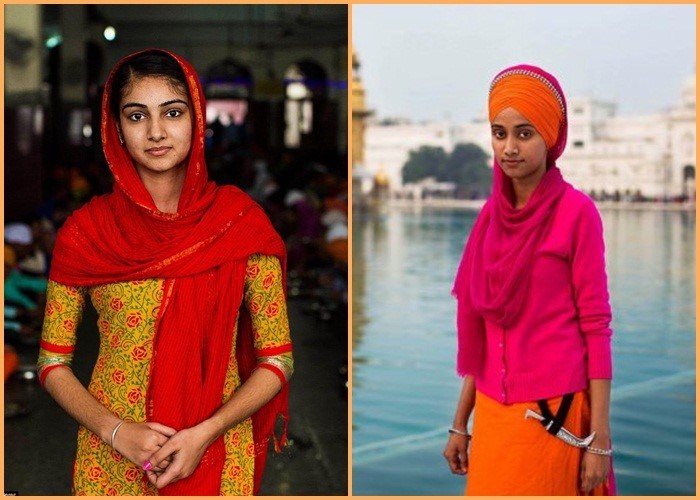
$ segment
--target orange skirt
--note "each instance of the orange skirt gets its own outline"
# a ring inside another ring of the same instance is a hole
[[[504,405],[477,391],[476,396],[473,433],[469,455],[466,495],[577,495],[580,481],[580,466],[584,451],[567,444],[547,432],[538,420],[523,418],[528,408],[541,413],[536,402],[519,403]],[[570,431],[581,438],[587,436],[590,428],[590,408],[587,392],[579,391],[574,397],[564,425]],[[592,495],[609,495],[608,483],[613,483],[612,472],[606,483],[593,489]],[[548,399],[550,410],[555,415],[563,397]]]

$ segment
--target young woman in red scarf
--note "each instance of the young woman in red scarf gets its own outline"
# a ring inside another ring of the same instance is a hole
[[[40,378],[47,391],[80,423],[77,455],[73,472],[73,493],[92,495],[249,495],[258,492],[268,443],[278,416],[287,419],[287,380],[292,372],[291,344],[286,309],[284,244],[259,206],[235,186],[218,187],[208,180],[204,158],[205,102],[199,79],[190,64],[173,53],[152,49],[127,56],[116,65],[105,83],[101,127],[105,156],[115,179],[114,193],[94,199],[68,219],[58,236],[50,280],[39,362]],[[100,350],[88,389],[84,388],[70,370],[77,328],[88,295],[99,315]]]
[[[610,380],[612,376],[610,310],[605,267],[603,232],[599,213],[590,198],[565,182],[555,163],[564,150],[567,136],[567,109],[563,92],[554,76],[534,66],[523,65],[506,68],[493,79],[488,99],[494,158],[494,192],[479,215],[472,230],[457,273],[453,293],[458,300],[457,315],[458,341],[457,370],[465,379],[444,455],[453,473],[467,475],[467,495],[615,495],[609,420]],[[467,432],[467,423],[474,410],[473,437]]]

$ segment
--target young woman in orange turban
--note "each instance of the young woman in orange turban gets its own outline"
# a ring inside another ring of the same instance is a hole
[[[567,108],[563,92],[554,76],[534,66],[523,65],[506,68],[493,79],[489,95],[489,110],[494,158],[492,194],[479,215],[472,230],[457,273],[453,293],[458,301],[458,372],[465,380],[444,454],[453,473],[467,475],[467,495],[543,495],[614,494],[615,487],[611,469],[611,444],[609,420],[610,380],[612,376],[610,310],[601,219],[592,200],[565,182],[556,164],[565,147],[567,135]],[[592,439],[574,446],[560,438],[567,431],[581,439],[594,432]],[[473,438],[466,426],[473,411]],[[524,418],[535,413],[543,419]]]

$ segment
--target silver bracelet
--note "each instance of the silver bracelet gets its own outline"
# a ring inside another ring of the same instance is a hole
[[[612,449],[602,449],[591,447],[590,446],[586,448],[586,451],[593,454],[605,456],[610,456],[614,453]]]
[[[119,429],[125,422],[124,420],[121,420],[115,427],[111,434],[110,445],[114,450],[114,441],[116,434]]]
[[[453,427],[449,429],[448,428],[448,432],[452,434],[455,434],[464,436],[468,438],[469,439],[471,439],[471,435],[468,432],[457,429]]]

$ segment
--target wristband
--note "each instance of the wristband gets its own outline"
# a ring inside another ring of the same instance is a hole
[[[125,422],[125,421],[121,420],[115,427],[111,434],[110,444],[113,449],[114,449],[114,440],[118,430]]]
[[[612,449],[602,449],[591,447],[590,446],[586,448],[586,451],[593,454],[605,456],[610,456],[614,453]]]
[[[471,439],[471,435],[468,432],[457,429],[453,427],[451,428],[449,428],[448,431],[451,434],[455,434],[467,437],[469,439]]]

